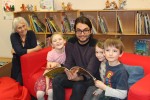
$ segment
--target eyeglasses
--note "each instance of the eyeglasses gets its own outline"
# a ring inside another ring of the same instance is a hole
[[[84,34],[88,34],[90,30],[91,29],[85,29],[83,30],[77,30],[75,31],[77,35],[78,34],[82,34],[83,31]]]

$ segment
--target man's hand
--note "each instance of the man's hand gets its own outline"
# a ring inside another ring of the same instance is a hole
[[[77,70],[70,70],[66,69],[64,70],[68,78],[68,80],[77,81],[83,80],[83,76],[78,76],[77,72],[79,71]]]

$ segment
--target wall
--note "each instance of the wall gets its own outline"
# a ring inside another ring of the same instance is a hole
[[[11,48],[10,40],[11,28],[12,27],[11,24],[12,20],[3,20],[3,17],[1,13],[2,11],[2,7],[0,4],[0,57],[12,57],[10,52]],[[97,10],[102,9],[106,6],[105,5],[106,0],[54,0],[55,2],[54,1],[54,6],[56,10],[60,10],[61,8],[61,4],[63,1],[66,5],[69,2],[71,2],[73,6],[74,9],[89,10]],[[150,0],[127,0],[127,4],[126,8],[129,9],[150,9]],[[19,11],[20,9],[21,4],[32,4],[36,5],[38,10],[40,9],[39,6],[39,1],[41,0],[14,0],[15,2],[15,7],[16,11]],[[1,5],[2,4],[2,0],[0,0]],[[117,1],[119,0],[114,0],[116,1]],[[113,1],[113,0],[109,0],[112,1]]]

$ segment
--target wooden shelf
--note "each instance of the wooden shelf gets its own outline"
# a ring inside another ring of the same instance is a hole
[[[98,33],[94,34],[94,37],[98,39],[104,39],[112,37],[120,37],[125,45],[126,49],[125,50],[126,52],[130,52],[134,53],[134,44],[135,40],[140,39],[144,39],[144,38],[148,39],[150,35],[145,35],[142,33],[141,35],[137,34],[137,30],[136,26],[137,24],[136,20],[137,12],[142,12],[142,13],[150,15],[150,9],[130,9],[126,10],[80,10],[62,11],[45,11],[27,12],[14,12],[14,17],[21,16],[22,16],[29,22],[29,26],[31,24],[29,19],[29,15],[33,14],[37,15],[40,20],[46,27],[46,32],[38,32],[36,33],[37,37],[38,40],[46,43],[47,42],[46,39],[51,33],[49,31],[47,26],[45,22],[45,18],[52,17],[56,22],[59,28],[62,28],[62,21],[64,14],[66,14],[70,22],[74,20],[81,15],[83,15],[89,18],[93,24],[93,28],[94,26],[97,32]],[[103,17],[105,22],[108,29],[108,31],[106,34],[102,33],[98,19],[98,15],[99,16]],[[117,16],[119,16],[121,24],[122,24],[123,32],[123,33],[120,32]],[[65,33],[63,34],[69,37],[75,34],[74,32],[66,32],[68,33]]]

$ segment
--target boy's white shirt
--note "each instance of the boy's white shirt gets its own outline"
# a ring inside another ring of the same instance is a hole
[[[105,92],[105,96],[115,97],[121,99],[125,99],[127,96],[127,90],[114,89],[108,86],[107,85]]]

